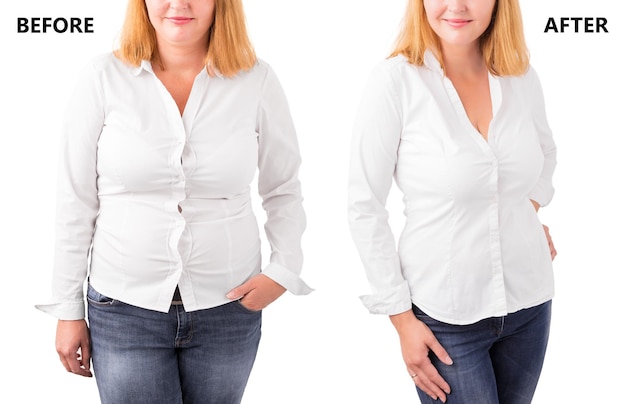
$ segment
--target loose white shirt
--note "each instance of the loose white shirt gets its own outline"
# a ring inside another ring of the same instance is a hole
[[[451,81],[445,75],[434,55],[428,51],[425,56],[425,65],[420,67],[411,64],[402,56],[393,57],[381,63],[372,73],[363,95],[354,126],[349,174],[349,219],[352,235],[365,268],[373,294],[361,297],[370,312],[391,315],[407,311],[414,304],[435,319],[453,324],[469,324],[488,317],[501,316],[542,303],[552,298],[554,290],[551,256],[542,226],[530,200],[546,205],[553,196],[552,176],[556,163],[556,148],[547,122],[542,92],[537,75],[532,68],[523,76],[489,77],[493,116],[488,131],[488,141],[474,128]],[[386,202],[393,178],[403,195],[406,221],[397,246],[388,219]]]
[[[302,266],[301,236],[306,225],[298,176],[300,157],[296,134],[284,93],[272,69],[262,61],[233,78],[211,77],[205,69],[196,76],[182,117],[174,100],[152,70],[151,63],[145,61],[138,67],[128,66],[110,53],[95,59],[84,72],[70,101],[63,125],[57,195],[56,240],[51,302],[37,307],[61,319],[80,319],[85,316],[83,291],[86,276],[97,291],[112,298],[146,309],[167,312],[178,284],[186,311],[210,308],[229,302],[226,293],[261,271],[261,244],[257,222],[251,206],[250,185],[258,171],[258,188],[267,217],[265,229],[272,253],[269,262],[262,272],[295,294],[306,294],[312,290],[299,277]]]

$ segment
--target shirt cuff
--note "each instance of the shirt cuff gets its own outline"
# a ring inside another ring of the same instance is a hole
[[[77,302],[55,303],[39,304],[34,306],[39,310],[55,317],[60,320],[81,320],[85,318],[85,305],[83,301],[75,301]]]
[[[372,314],[376,314],[393,315],[405,312],[412,308],[412,302],[408,282],[405,282],[393,288],[385,290],[375,294],[360,296],[361,301]]]
[[[294,295],[306,295],[310,293],[314,290],[305,283],[298,275],[279,264],[271,263],[262,271],[262,273],[282,286]]]

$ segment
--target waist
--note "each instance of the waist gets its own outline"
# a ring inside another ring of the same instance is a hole
[[[119,196],[100,198],[100,206],[98,218],[99,224],[106,223],[115,223],[121,221],[131,221],[136,218],[149,225],[179,220],[190,222],[206,222],[228,220],[253,215],[250,197],[247,193],[234,198],[212,199],[205,199],[191,198],[179,200],[175,199],[155,198],[151,199],[124,197]]]

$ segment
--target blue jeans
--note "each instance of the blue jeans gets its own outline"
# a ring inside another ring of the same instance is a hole
[[[417,318],[427,324],[455,363],[450,366],[443,364],[431,353],[430,358],[436,368],[451,387],[451,392],[447,398],[447,404],[530,404],[542,369],[548,340],[551,314],[551,301],[538,306],[516,312],[503,317],[488,318],[470,325],[451,325],[432,319],[413,305],[413,311]],[[438,403],[417,388],[421,403]]]
[[[261,332],[261,313],[249,311],[237,301],[213,308],[186,313],[182,305],[172,305],[168,314],[136,307],[108,298],[89,286],[87,295],[93,366],[102,404],[188,404],[199,403],[234,404],[240,402],[255,359]]]

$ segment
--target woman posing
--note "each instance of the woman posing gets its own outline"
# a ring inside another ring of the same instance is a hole
[[[58,188],[57,234],[52,303],[37,307],[59,318],[56,345],[61,361],[68,371],[89,377],[91,358],[102,403],[240,403],[255,357],[260,337],[261,310],[287,290],[300,295],[311,290],[299,277],[302,261],[300,242],[305,223],[298,173],[300,162],[297,140],[284,93],[270,66],[257,59],[247,35],[241,0],[130,0],[118,51],[96,58],[82,75],[70,102],[63,129]],[[273,252],[268,266],[261,271],[260,243],[257,223],[252,211],[249,187],[258,167],[258,187],[268,219],[265,228]],[[88,275],[88,328],[85,320],[83,286]]]
[[[374,293],[361,299],[371,312],[389,315],[399,335],[403,358],[423,404],[439,400],[451,403],[530,403],[542,368],[549,332],[551,298],[553,294],[552,260],[556,254],[546,227],[542,227],[535,210],[549,202],[553,194],[552,177],[556,162],[556,149],[546,119],[542,93],[536,73],[529,67],[518,0],[410,0],[402,29],[393,54],[375,69],[365,90],[354,127],[349,186],[349,216],[352,233]],[[403,194],[406,221],[397,249],[388,223],[385,203],[393,177]]]

